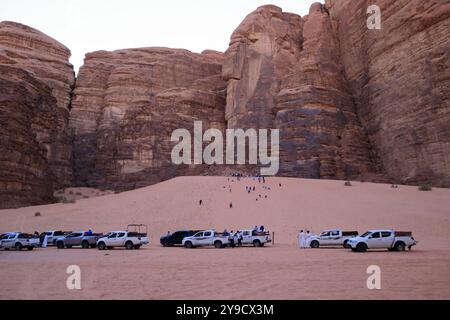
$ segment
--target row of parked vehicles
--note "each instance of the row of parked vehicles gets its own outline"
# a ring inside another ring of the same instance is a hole
[[[263,247],[267,244],[273,242],[269,231],[261,232],[248,229],[250,230],[244,230],[240,232],[241,237],[239,241],[235,234],[231,237],[229,233],[220,233],[213,230],[198,230],[180,231],[161,237],[160,242],[164,247],[183,246],[189,249],[200,247],[213,246],[216,248],[224,248],[240,244],[241,245],[246,246],[250,245],[256,247]]]
[[[403,232],[391,230],[372,230],[361,235],[356,231],[345,231],[334,229],[324,231],[319,235],[310,235],[307,240],[307,246],[316,249],[321,247],[340,246],[358,252],[365,252],[372,249],[386,249],[390,251],[400,251],[411,250],[417,243],[411,232]],[[84,249],[95,248],[102,250],[108,250],[116,248],[124,248],[128,250],[138,249],[150,243],[146,225],[129,225],[126,230],[112,231],[106,234],[96,234],[89,231],[72,232],[56,231],[45,232],[48,245],[52,245],[60,249],[79,247]],[[250,229],[241,231],[238,243],[227,233],[219,233],[214,230],[196,230],[178,231],[160,238],[161,245],[167,247],[182,246],[189,249],[193,248],[211,246],[218,248],[223,248],[239,244],[248,246],[263,247],[267,244],[272,242],[270,232],[260,232]],[[7,250],[13,249],[20,251],[25,249],[30,251],[40,246],[40,239],[30,234],[17,232],[12,232],[0,235],[0,248]]]
[[[99,234],[88,231],[69,232],[61,231],[48,231],[43,233],[46,238],[47,246],[54,246],[60,249],[69,249],[75,247],[80,247],[84,249],[95,248],[102,250],[118,248],[126,248],[127,250],[138,249],[150,243],[147,233],[147,225],[129,225],[126,230],[108,232],[107,234]],[[24,249],[31,250],[41,246],[41,242],[40,238],[30,234],[16,232],[13,232],[0,235],[0,248],[7,250],[13,249],[20,251]],[[141,232],[141,229],[145,229],[145,232]]]
[[[412,235],[412,232],[405,232],[390,230],[371,230],[361,235],[356,231],[344,231],[336,229],[331,230],[325,230],[319,235],[315,236],[311,236],[307,239],[309,247],[314,248],[333,246],[342,246],[347,249],[351,249],[356,252],[365,252],[371,249],[386,249],[390,251],[404,251],[407,249],[411,250],[413,246],[417,245],[417,242]]]

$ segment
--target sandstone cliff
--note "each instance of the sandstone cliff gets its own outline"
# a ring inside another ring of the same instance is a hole
[[[450,3],[446,0],[412,0],[404,1],[382,0],[373,1],[361,0],[336,0],[327,2],[341,49],[342,64],[357,107],[359,117],[369,137],[373,151],[377,155],[380,168],[388,176],[398,182],[411,184],[422,183],[430,183],[441,186],[450,186],[450,12]],[[381,10],[381,30],[369,30],[366,26],[368,5],[377,4]]]
[[[48,202],[52,197],[53,190],[70,184],[72,180],[71,149],[71,142],[68,130],[69,106],[71,93],[75,77],[69,61],[70,51],[55,40],[32,28],[14,22],[0,22],[0,101],[1,115],[0,204],[2,208]]]
[[[316,4],[311,7],[310,15],[303,19],[297,15],[282,12],[280,8],[273,6],[263,6],[248,16],[232,35],[230,47],[225,54],[224,77],[228,82],[227,109],[226,119],[230,128],[259,126],[280,129],[280,158],[281,162],[280,175],[287,176],[315,178],[347,178],[375,172],[370,156],[368,140],[356,114],[355,106],[345,80],[342,66],[340,62],[339,44],[333,32],[330,16],[322,4]]]
[[[212,127],[224,130],[225,84],[221,78],[222,53],[206,51],[202,54],[195,54],[185,50],[158,48],[144,48],[108,52],[96,52],[87,55],[79,74],[73,100],[70,124],[75,134],[73,154],[75,184],[124,190],[152,184],[178,175],[214,173],[214,168],[205,167],[174,166],[171,161],[171,152],[174,145],[170,140],[172,132],[176,129],[185,128],[192,131],[194,120],[203,121],[205,127]]]

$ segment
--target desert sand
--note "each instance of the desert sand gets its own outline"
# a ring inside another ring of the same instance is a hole
[[[435,189],[431,192],[420,192],[417,187],[402,186],[393,190],[390,185],[354,182],[352,187],[345,187],[343,181],[334,181],[270,178],[265,185],[272,190],[265,190],[257,181],[222,177],[182,177],[153,186],[129,192],[79,200],[75,203],[59,204],[0,211],[0,233],[11,231],[80,230],[91,228],[97,233],[126,228],[129,223],[148,223],[151,246],[138,251],[115,250],[106,252],[79,249],[59,250],[54,248],[40,249],[30,252],[0,251],[0,299],[450,299],[450,189]],[[388,228],[404,231],[412,231],[419,244],[413,251],[404,253],[376,252],[360,254],[339,248],[334,249],[300,250],[297,245],[297,234],[300,229],[309,229],[316,233],[328,228],[339,228],[364,232],[369,229]],[[275,233],[275,245],[263,248],[209,249],[160,248],[159,237],[171,230],[213,228],[219,231],[251,228],[256,225],[263,225]],[[80,265],[82,273],[82,291],[69,291],[66,287],[66,270],[69,265]],[[382,271],[382,290],[372,292],[366,288],[367,268],[371,265],[379,265]],[[245,186],[256,186],[256,191],[249,195],[245,190]],[[35,217],[35,212],[41,212],[41,217]]]

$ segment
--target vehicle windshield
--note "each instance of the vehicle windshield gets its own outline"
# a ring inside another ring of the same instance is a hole
[[[362,235],[360,236],[363,238],[365,238],[371,235],[373,233],[369,232],[367,232]]]

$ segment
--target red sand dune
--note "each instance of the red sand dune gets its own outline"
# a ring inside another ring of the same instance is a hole
[[[63,299],[87,298],[190,299],[382,299],[450,299],[450,189],[435,189],[431,192],[420,192],[417,187],[403,187],[394,190],[388,185],[353,182],[353,187],[345,187],[343,181],[328,181],[274,178],[268,180],[269,191],[262,189],[262,184],[248,179],[238,181],[222,177],[183,177],[153,186],[125,193],[78,201],[74,204],[60,204],[0,211],[0,232],[12,231],[79,230],[92,228],[96,233],[125,228],[128,223],[148,223],[152,246],[139,251],[116,250],[112,251],[40,249],[32,252],[0,252],[0,282],[2,286],[0,299],[50,298]],[[377,228],[391,228],[404,231],[410,230],[421,243],[411,252],[399,253],[377,252],[358,254],[341,249],[300,250],[297,246],[297,234],[300,229],[311,229],[315,233],[327,228],[339,228],[362,231]],[[179,229],[192,228],[214,228],[219,231],[248,228],[262,224],[275,233],[276,245],[260,249],[250,248],[217,250],[206,249],[160,248],[158,241],[161,234]],[[74,292],[66,289],[66,267],[75,264],[82,268],[82,290]],[[376,264],[382,268],[382,291],[369,291],[366,286],[366,267]],[[247,185],[258,189],[249,196],[245,190]],[[33,216],[39,211],[42,217]],[[199,200],[203,200],[203,206],[199,206]],[[228,208],[231,201],[234,209]]]

